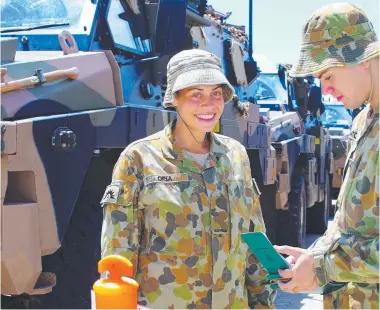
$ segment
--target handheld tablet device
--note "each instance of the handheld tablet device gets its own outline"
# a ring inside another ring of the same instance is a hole
[[[251,232],[247,233],[242,233],[241,236],[242,240],[247,244],[251,251],[255,254],[257,258],[263,266],[268,272],[267,278],[271,280],[278,279],[285,280],[278,273],[278,269],[289,269],[291,265],[285,260],[285,258],[276,251],[270,241],[264,233],[260,232]]]
[[[285,260],[285,258],[276,251],[270,241],[264,233],[260,232],[250,232],[248,233],[242,233],[241,236],[242,240],[248,245],[251,251],[255,254],[257,258],[263,266],[268,272],[267,279],[272,280],[272,284],[269,286],[273,289],[279,289],[277,282],[278,279],[282,282],[287,282],[291,280],[282,278],[278,273],[278,269],[288,269],[291,267],[290,263]],[[308,291],[307,293],[323,294],[324,295],[342,288],[348,283],[331,282],[326,285],[322,288],[320,287],[313,291]]]

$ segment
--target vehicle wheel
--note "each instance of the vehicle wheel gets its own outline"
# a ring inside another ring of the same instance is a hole
[[[25,294],[21,294],[23,295],[14,296],[2,295],[1,298],[1,308],[4,309],[29,309],[38,308],[39,306],[39,301],[38,297]]]
[[[99,277],[97,270],[97,264],[100,259],[100,241],[103,213],[100,205],[100,201],[105,189],[110,182],[114,163],[99,156],[92,158],[72,215],[65,235],[61,246],[58,251],[51,255],[43,257],[43,271],[47,271],[55,273],[57,278],[57,283],[52,292],[48,294],[39,296],[39,306],[36,308],[48,309],[91,309],[91,290],[94,283]]]
[[[326,176],[325,193],[324,199],[322,202],[318,202],[313,206],[307,210],[307,232],[313,234],[323,234],[327,230],[330,211],[332,207],[331,194],[330,175],[326,172]]]
[[[288,210],[277,210],[276,244],[281,245],[286,245],[304,248],[306,243],[306,190],[304,177],[300,169],[294,169],[291,185],[291,190],[288,196]]]

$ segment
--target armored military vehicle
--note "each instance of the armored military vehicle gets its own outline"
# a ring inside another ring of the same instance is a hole
[[[342,103],[335,103],[325,102],[326,111],[320,116],[324,127],[328,129],[332,140],[332,151],[334,159],[334,165],[332,183],[332,194],[336,199],[343,180],[343,170],[346,159],[348,143],[348,139],[353,119],[352,112],[346,109]]]
[[[2,183],[1,191],[2,233],[1,261],[2,265],[2,307],[7,308],[90,308],[90,289],[98,277],[96,264],[100,258],[100,240],[102,217],[100,201],[106,187],[110,181],[113,167],[122,150],[130,143],[160,130],[175,117],[175,112],[163,109],[161,104],[166,85],[166,65],[171,56],[184,49],[199,48],[213,52],[223,60],[226,75],[236,90],[236,95],[231,103],[226,106],[222,117],[215,131],[235,138],[246,147],[250,160],[252,173],[262,193],[260,199],[268,234],[273,242],[303,246],[305,233],[305,204],[312,204],[306,193],[316,187],[321,188],[315,201],[321,201],[325,159],[321,156],[316,158],[315,144],[321,155],[325,154],[324,143],[318,145],[315,133],[308,133],[296,112],[271,117],[269,125],[260,116],[259,105],[255,104],[253,85],[260,72],[252,56],[252,41],[247,38],[244,28],[228,24],[228,16],[216,11],[204,1],[166,0],[155,1],[135,0],[41,0],[36,2],[28,0],[7,0],[1,3],[1,149]],[[308,174],[300,173],[306,167]],[[249,13],[252,17],[252,0]]]
[[[323,125],[319,110],[324,108],[322,101],[315,100],[311,96],[311,88],[315,87],[314,80],[309,78],[301,79],[291,79],[287,73],[291,66],[287,65],[276,65],[264,56],[256,54],[255,58],[258,62],[261,71],[260,75],[252,85],[255,99],[260,107],[260,113],[268,119],[271,127],[271,136],[272,146],[276,149],[277,167],[277,180],[278,188],[276,206],[276,242],[289,244],[304,245],[306,232],[319,234],[324,232],[327,227],[331,205],[331,185],[333,166],[332,140],[328,130]],[[297,227],[298,229],[289,229],[289,222],[291,227]]]

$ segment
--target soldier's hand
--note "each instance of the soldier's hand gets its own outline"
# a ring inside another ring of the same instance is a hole
[[[296,260],[293,256],[289,255],[286,259],[286,260],[290,265],[294,265],[296,261]]]
[[[282,278],[291,279],[289,282],[285,283],[278,281],[278,285],[282,290],[293,293],[298,293],[302,291],[310,291],[314,290],[318,287],[315,273],[314,264],[314,257],[308,250],[304,249],[287,246],[275,246],[275,248],[279,253],[288,255],[293,257],[289,260],[294,260],[294,265],[292,268],[284,270],[277,270]]]

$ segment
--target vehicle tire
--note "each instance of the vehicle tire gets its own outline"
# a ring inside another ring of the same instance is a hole
[[[325,191],[324,200],[320,202],[315,203],[315,205],[307,209],[307,232],[313,234],[323,234],[327,230],[330,213],[332,207],[331,196],[331,190],[330,175],[326,172],[326,178]]]
[[[100,204],[100,200],[107,186],[111,181],[112,171],[114,165],[114,161],[106,160],[104,157],[98,156],[92,158],[78,198],[61,246],[54,254],[43,257],[43,271],[47,271],[55,273],[57,278],[57,283],[52,292],[48,294],[39,296],[39,305],[35,308],[48,309],[91,309],[91,290],[94,283],[99,277],[97,270],[97,264],[100,259],[100,242],[103,214]]]
[[[40,305],[38,296],[33,296],[25,294],[21,294],[23,295],[13,296],[1,295],[1,308],[4,309],[34,309],[39,308],[39,304]]]
[[[304,248],[306,244],[306,190],[304,177],[301,170],[302,169],[294,169],[291,184],[291,190],[288,196],[288,210],[277,210],[276,221],[277,219],[276,236],[276,244],[281,245],[286,245]]]

